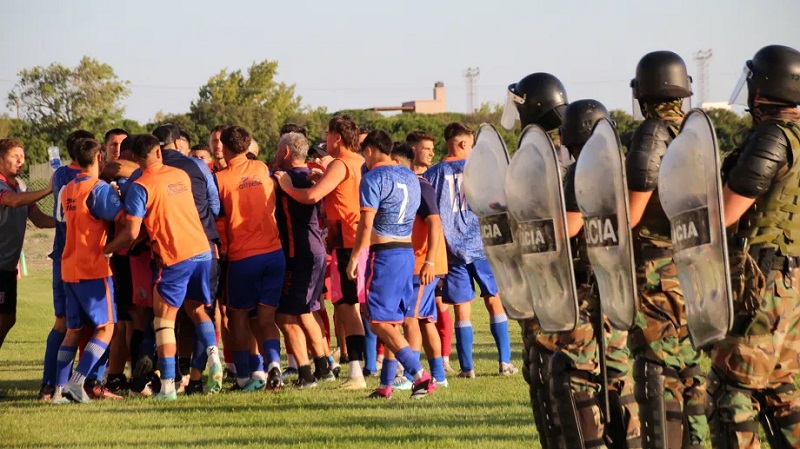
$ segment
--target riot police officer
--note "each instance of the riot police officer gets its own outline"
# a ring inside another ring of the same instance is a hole
[[[732,330],[713,350],[713,367],[709,377],[709,392],[712,402],[711,410],[712,442],[714,448],[759,448],[758,423],[762,423],[771,448],[800,448],[800,394],[794,384],[800,369],[800,279],[798,271],[800,216],[800,121],[800,51],[776,44],[761,48],[746,64],[745,71],[731,99],[731,103],[746,103],[754,123],[742,145],[723,164],[725,224],[730,227],[729,253],[734,301],[734,318]]]
[[[673,261],[669,222],[659,201],[657,187],[659,166],[668,144],[676,137],[684,117],[682,102],[692,95],[691,81],[682,58],[671,51],[656,51],[645,55],[638,63],[635,77],[631,82],[633,94],[645,119],[634,132],[626,160],[627,181],[630,200],[630,215],[639,283],[639,311],[636,324],[628,339],[634,359],[635,396],[639,404],[644,448],[700,449],[710,436],[705,413],[705,378],[699,365],[700,354],[692,348],[688,333],[684,301]]]

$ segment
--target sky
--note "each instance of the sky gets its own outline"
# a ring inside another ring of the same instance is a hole
[[[3,0],[0,4],[0,112],[15,113],[4,105],[21,69],[58,62],[73,68],[85,54],[112,66],[120,79],[130,81],[131,95],[123,101],[127,117],[146,123],[159,112],[186,113],[200,86],[222,69],[245,70],[254,62],[268,59],[278,62],[278,80],[295,86],[305,105],[326,107],[330,111],[397,105],[405,101],[431,98],[435,81],[445,82],[449,112],[465,112],[467,107],[465,69],[478,66],[477,102],[504,103],[506,87],[529,73],[546,71],[562,79],[570,99],[595,98],[611,109],[631,109],[629,83],[639,59],[648,51],[671,50],[684,57],[699,93],[695,51],[713,49],[709,70],[709,101],[727,101],[745,62],[762,46],[777,43],[800,49],[800,0],[677,0],[670,2],[618,0],[521,0],[513,1],[437,0],[369,1],[341,0],[248,1],[238,0],[150,1],[75,0],[70,2],[38,0]]]

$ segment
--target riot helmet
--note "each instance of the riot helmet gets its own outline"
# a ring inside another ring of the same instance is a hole
[[[515,119],[519,118],[523,127],[533,124],[541,126],[546,132],[557,128],[561,125],[564,109],[568,103],[566,91],[559,79],[548,73],[538,72],[529,75],[508,87],[508,98],[501,121],[503,126],[507,129],[513,128]]]
[[[641,102],[656,102],[689,97],[693,94],[691,88],[692,78],[688,75],[685,61],[677,54],[670,51],[654,51],[643,56],[637,65],[635,78],[630,83],[633,93],[633,97]]]
[[[742,74],[729,101],[730,104],[737,104],[753,108],[756,94],[764,98],[765,102],[777,105],[795,106],[800,104],[800,51],[787,46],[777,45],[770,45],[759,50],[752,59],[747,61]],[[747,88],[745,93],[745,83]]]
[[[565,108],[563,120],[560,131],[561,135],[561,143],[573,152],[573,148],[583,146],[591,135],[594,127],[598,120],[608,117],[609,113],[604,105],[598,101],[591,99],[583,99],[571,103]],[[573,153],[573,158],[577,155]]]

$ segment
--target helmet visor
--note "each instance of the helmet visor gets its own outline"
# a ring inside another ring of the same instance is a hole
[[[748,101],[747,80],[752,77],[752,72],[745,64],[742,74],[737,82],[729,100],[729,105],[739,105],[747,107],[748,105]]]
[[[519,118],[519,113],[517,108],[517,104],[524,104],[525,100],[524,98],[517,95],[512,91],[514,85],[510,85],[507,91],[507,98],[505,103],[501,120],[501,124],[505,129],[509,130],[513,129],[516,122]]]

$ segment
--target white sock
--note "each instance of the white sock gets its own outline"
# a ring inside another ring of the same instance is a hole
[[[85,382],[86,378],[87,377],[76,370],[73,374],[70,379],[70,383],[81,387],[82,388]]]
[[[175,388],[174,379],[161,379],[161,393],[164,395],[168,395],[175,392]]]
[[[354,379],[363,378],[363,373],[360,361],[356,360],[348,363],[349,369],[349,378]]]
[[[287,358],[288,360],[287,366],[290,368],[298,369],[297,361],[293,354],[289,354]]]
[[[238,386],[243,388],[244,387],[248,384],[251,379],[250,377],[246,377],[242,378],[243,377],[237,377],[237,384]]]
[[[211,366],[221,363],[217,346],[211,346],[206,349],[206,350],[208,357],[208,365]]]
[[[253,371],[255,372],[251,373],[251,378],[255,380],[264,381],[266,381],[266,375],[264,371]]]

